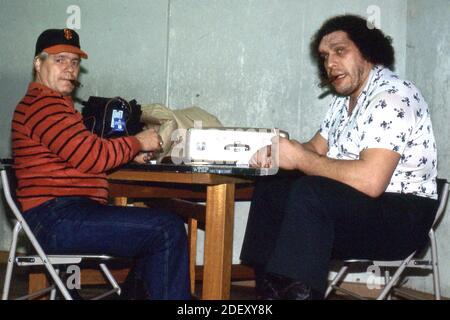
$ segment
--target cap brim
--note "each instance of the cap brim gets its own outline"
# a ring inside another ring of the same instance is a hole
[[[77,54],[82,58],[87,59],[88,57],[87,53],[83,51],[77,47],[70,45],[58,44],[60,45],[55,45],[44,49],[43,51],[48,53],[51,54],[55,54],[63,52],[67,52]]]

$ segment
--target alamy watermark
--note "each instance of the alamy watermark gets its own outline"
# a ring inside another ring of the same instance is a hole
[[[66,278],[66,286],[69,290],[74,289],[81,289],[81,271],[79,266],[77,265],[69,265],[66,270],[66,274],[70,275]]]
[[[366,271],[369,275],[366,282],[366,285],[369,290],[378,289],[380,289],[382,284],[382,280],[380,267],[375,265],[370,265],[367,269]]]
[[[81,10],[79,6],[77,5],[71,5],[67,7],[66,12],[69,15],[66,21],[66,24],[67,28],[73,29],[77,29],[77,30],[81,29]]]
[[[375,29],[373,28],[381,29],[381,9],[379,6],[375,5],[370,5],[369,7],[368,5],[366,12],[368,16],[367,17],[367,27],[370,29]]]

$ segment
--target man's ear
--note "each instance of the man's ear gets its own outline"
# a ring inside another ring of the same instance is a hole
[[[36,73],[40,72],[41,67],[42,63],[42,60],[38,58],[40,57],[35,57],[34,61],[33,62],[34,68],[36,72]]]

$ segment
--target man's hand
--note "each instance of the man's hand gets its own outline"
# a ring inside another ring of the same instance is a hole
[[[288,170],[294,170],[299,169],[299,163],[302,153],[308,152],[299,142],[277,136],[272,139],[272,145],[266,146],[258,150],[252,157],[249,164],[253,167],[269,168],[273,168],[277,167]]]
[[[140,164],[144,164],[149,163],[152,158],[153,158],[154,154],[151,152],[141,152],[132,160]]]
[[[163,142],[161,137],[155,130],[151,128],[141,132],[135,135],[135,136],[139,141],[141,145],[141,151],[150,151],[155,152],[161,150]]]
[[[262,168],[271,168],[274,166],[274,162],[272,158],[272,147],[273,146],[269,145],[260,149],[254,154],[253,155],[249,162],[249,163],[251,167]]]
[[[278,143],[278,164],[280,168],[288,170],[299,170],[301,165],[302,157],[305,153],[310,152],[302,144],[295,140],[289,140],[285,138],[279,138]]]

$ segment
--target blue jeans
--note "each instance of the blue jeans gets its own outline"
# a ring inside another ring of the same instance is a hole
[[[133,270],[138,278],[142,279],[151,299],[190,299],[190,292],[187,243],[186,234],[183,221],[178,217],[170,212],[164,210],[144,208],[111,206],[103,205],[87,198],[79,197],[61,197],[49,201],[24,213],[24,217],[45,251],[51,254],[105,254],[117,257],[130,258],[134,259],[136,263]]]

